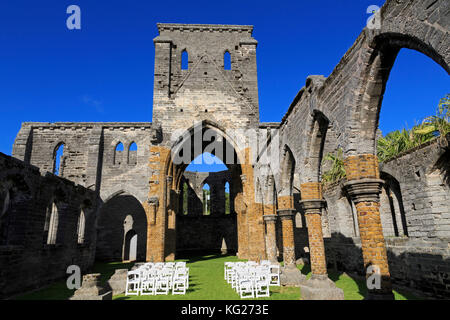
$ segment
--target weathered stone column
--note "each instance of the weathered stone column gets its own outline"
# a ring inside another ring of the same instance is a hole
[[[266,226],[267,233],[266,234],[266,243],[267,257],[271,262],[278,263],[277,255],[276,238],[276,224],[277,216],[273,214],[269,214],[271,215],[265,215],[263,216]]]
[[[373,274],[379,272],[378,276],[381,277],[378,288],[376,286],[376,281],[374,281],[375,287],[368,288],[369,295],[365,298],[377,300],[384,299],[394,299],[390,277],[386,247],[382,229],[380,214],[380,196],[383,181],[379,179],[378,158],[374,155],[363,155],[347,157],[344,161],[348,181],[344,186],[355,204],[357,212],[362,249],[363,258],[366,277],[369,280],[378,277]]]
[[[283,259],[285,267],[295,266],[295,249],[294,236],[293,221],[294,209],[288,208],[290,209],[283,209],[277,210],[279,216],[282,224],[283,248]]]
[[[302,299],[307,300],[344,300],[344,295],[342,289],[337,288],[334,283],[328,278],[325,251],[322,228],[322,222],[321,215],[325,202],[322,198],[322,188],[321,183],[317,182],[304,183],[300,186],[302,199],[301,204],[305,213],[307,223],[310,255],[310,260],[312,275],[310,279],[300,286],[301,290]]]
[[[284,265],[281,269],[280,281],[282,285],[293,286],[298,286],[304,282],[306,277],[297,269],[296,265],[295,252],[294,229],[293,218],[295,210],[293,207],[293,196],[283,196],[278,198],[278,204],[279,208],[277,212],[282,224],[283,259],[284,261]]]
[[[308,229],[308,235],[310,256],[310,260],[312,275],[327,275],[326,261],[322,227],[321,211],[324,205],[324,201],[316,199],[317,200],[304,200],[300,202],[304,210]]]
[[[166,218],[164,229],[165,229],[165,261],[173,261],[175,257],[175,253],[174,250],[175,246],[174,229],[174,219],[175,219],[173,210],[174,200],[174,196],[172,188],[173,176],[166,176],[166,208],[165,212]]]

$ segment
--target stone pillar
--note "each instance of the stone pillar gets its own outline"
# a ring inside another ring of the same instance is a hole
[[[307,224],[310,256],[310,260],[312,275],[327,275],[327,270],[325,252],[323,236],[322,227],[321,211],[324,205],[324,200],[302,200],[301,204],[304,210]]]
[[[173,261],[175,258],[175,240],[174,233],[175,229],[174,225],[175,225],[174,203],[174,196],[175,198],[174,192],[172,189],[173,176],[166,176],[166,212],[165,235],[165,261]]]
[[[394,299],[390,277],[386,247],[382,229],[380,214],[380,196],[383,180],[379,180],[378,158],[374,155],[367,154],[367,155],[352,156],[345,158],[344,163],[348,181],[344,186],[351,197],[356,206],[365,272],[367,280],[376,279],[377,275],[372,275],[379,272],[378,276],[380,277],[380,287],[368,288],[368,295],[366,299],[376,300],[385,299]]]
[[[307,223],[310,255],[310,260],[312,275],[310,279],[300,286],[301,290],[301,295],[303,300],[344,300],[344,295],[342,289],[337,288],[334,283],[328,278],[322,227],[322,222],[321,215],[325,202],[322,198],[322,185],[318,182],[303,183],[300,187],[302,200],[300,203],[305,213]]]
[[[273,214],[269,215],[265,215],[263,216],[266,226],[267,233],[266,234],[266,243],[267,257],[271,262],[278,263],[277,257],[276,236],[276,224],[277,216]]]
[[[293,220],[295,209],[293,209],[293,200],[292,196],[287,196],[283,197],[279,197],[278,200],[279,209],[277,211],[281,221],[282,225],[283,258],[284,262],[284,265],[281,269],[281,274],[280,279],[281,285],[292,286],[299,286],[304,282],[306,277],[296,267],[294,234],[294,225]]]
[[[248,208],[245,199],[244,195],[244,191],[241,191],[236,194],[235,201],[235,208],[237,215],[237,220],[238,242],[238,251],[237,255],[239,259],[249,259],[249,241],[248,218]],[[240,177],[243,188],[243,190],[246,182],[246,175],[241,175]]]
[[[294,234],[293,223],[294,209],[282,209],[278,210],[278,214],[280,218],[282,225],[283,249],[283,256],[284,266],[287,267],[295,266],[296,259],[295,258],[295,251]]]

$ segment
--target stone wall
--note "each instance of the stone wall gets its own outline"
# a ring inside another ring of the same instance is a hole
[[[280,207],[296,211],[293,240],[290,220],[283,229],[279,220],[277,223],[277,248],[281,256],[283,249],[295,243],[295,256],[308,255],[305,249],[306,222],[297,202],[301,200],[300,184],[319,183],[325,167],[321,166],[322,155],[342,148],[348,180],[379,176],[375,147],[380,108],[391,69],[401,48],[414,49],[430,57],[450,73],[449,1],[387,0],[379,12],[380,29],[364,29],[328,77],[308,76],[280,123],[260,124],[256,67],[256,40],[252,37],[253,26],[158,24],[159,34],[155,39],[153,123],[24,123],[14,144],[13,157],[23,160],[24,164],[8,157],[6,162],[29,168],[28,163],[44,171],[54,172],[55,151],[63,143],[65,153],[62,159],[61,179],[50,175],[41,176],[36,169],[30,169],[30,182],[17,182],[17,186],[37,185],[38,194],[30,199],[18,201],[15,211],[24,211],[35,200],[30,211],[41,217],[49,199],[47,190],[56,184],[71,185],[66,192],[59,193],[61,210],[74,213],[78,197],[66,197],[77,190],[96,190],[105,204],[100,214],[99,254],[106,259],[119,259],[125,232],[132,230],[130,215],[140,240],[146,238],[146,260],[175,259],[176,238],[183,239],[183,232],[176,233],[176,225],[189,227],[204,223],[190,217],[175,218],[179,211],[179,179],[186,167],[174,165],[171,156],[181,129],[191,137],[194,123],[201,123],[201,134],[210,128],[227,141],[242,162],[231,169],[232,208],[236,212],[239,257],[257,259],[265,257],[263,215],[275,213]],[[381,165],[381,177],[386,181],[381,197],[380,213],[394,280],[401,284],[413,280],[420,288],[439,297],[448,292],[448,236],[449,236],[448,153],[439,154],[432,145]],[[339,184],[329,187],[323,195],[327,203],[322,219],[328,262],[349,269],[362,270],[358,223],[354,203]],[[11,245],[19,245],[16,251],[2,255],[2,260],[25,256],[20,239],[34,241],[30,247],[35,249],[38,257],[60,255],[64,263],[44,261],[41,266],[55,272],[43,272],[28,283],[43,281],[61,274],[67,257],[79,257],[77,246],[60,248],[58,245],[43,249],[32,246],[42,240],[40,230],[24,231],[35,222],[26,222],[21,214],[14,215],[18,227],[7,228],[12,234]],[[272,172],[275,192],[265,196],[256,182],[268,180],[259,170],[259,164],[250,163],[250,155],[254,150],[239,143],[248,136],[242,131],[234,137],[227,135],[229,129],[259,129],[260,135],[279,128],[279,146],[273,140],[256,151],[261,156],[262,150],[273,149],[285,157],[279,167],[270,162],[268,172]],[[224,68],[224,52],[231,53],[231,71]],[[188,51],[188,70],[181,68],[182,51]],[[282,200],[276,209],[276,199],[287,197],[295,202],[287,208]],[[214,226],[221,220],[229,218],[217,216],[208,226]],[[137,151],[128,152],[132,142],[137,143]],[[115,150],[120,141],[124,145],[124,152]],[[134,212],[122,212],[131,203]],[[408,260],[408,268],[395,261]],[[60,225],[73,226],[74,219]],[[115,235],[110,243],[107,242],[112,231]],[[194,150],[194,158],[204,151]],[[234,222],[226,222],[232,228]],[[91,259],[92,251],[86,253]]]
[[[186,171],[183,175],[182,183],[186,182],[188,185],[188,211],[186,216],[183,211],[179,211],[176,222],[177,236],[177,252],[198,250],[219,252],[224,241],[228,252],[237,252],[237,232],[236,215],[232,205],[234,197],[230,197],[230,214],[225,214],[225,184],[227,181],[230,185],[229,195],[232,191],[231,184],[231,177],[229,171],[211,172],[192,172]],[[203,208],[203,186],[208,183],[210,190],[210,215],[204,215]]]
[[[398,185],[399,202],[403,204],[404,212],[398,212],[400,206],[391,204],[387,198],[381,195],[381,219],[386,243],[390,273],[394,285],[407,287],[422,296],[432,296],[438,298],[448,298],[450,291],[450,254],[448,225],[450,190],[448,164],[449,150],[441,147],[434,141],[380,165],[381,177],[388,177],[387,183],[392,185],[393,179]],[[328,220],[331,237],[325,237],[326,254],[328,267],[355,274],[362,275],[362,261],[361,247],[354,207],[343,190],[341,183],[328,186],[323,192],[327,203]],[[397,224],[396,228],[399,232],[395,235],[393,223]],[[394,217],[403,215],[403,219]]]
[[[0,205],[2,209],[0,221],[1,236],[0,251],[0,297],[6,297],[10,295],[38,288],[51,283],[66,276],[67,267],[71,265],[78,265],[84,273],[92,266],[94,259],[96,238],[95,225],[98,205],[96,193],[63,178],[57,177],[49,173],[41,173],[38,168],[0,153]],[[57,224],[53,224],[55,233],[55,243],[48,244],[48,235],[49,210],[54,202],[56,208]],[[84,232],[78,233],[81,211],[84,216]]]
[[[132,194],[142,202],[146,200],[148,191],[148,178],[149,172],[148,165],[150,138],[153,132],[151,123],[41,123],[25,122],[22,126],[17,136],[13,149],[13,157],[22,160],[40,168],[43,172],[47,171],[52,173],[54,169],[55,151],[60,144],[64,144],[63,166],[60,172],[61,176],[91,189],[100,190],[101,197],[105,202],[117,193],[126,192]],[[120,142],[124,147],[124,152],[116,151],[116,147]],[[137,146],[137,151],[129,151],[129,147],[134,142]]]
[[[201,121],[207,119],[215,123],[220,123],[223,128],[239,128],[256,127],[259,123],[259,111],[256,60],[256,50],[257,42],[252,36],[253,26],[211,25],[158,24],[159,36],[154,39],[155,45],[155,70],[153,116],[153,122],[159,122],[165,134],[169,134],[178,129],[188,129],[197,121]],[[188,70],[181,70],[181,55],[184,50],[188,55]],[[231,70],[224,70],[224,52],[229,52],[231,57]]]

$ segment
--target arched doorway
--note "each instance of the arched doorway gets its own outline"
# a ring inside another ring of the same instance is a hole
[[[236,212],[230,207],[230,185],[227,181],[227,189],[225,182],[230,179],[230,173],[227,167],[220,159],[209,153],[202,153],[188,165],[183,173],[179,196],[181,200],[180,209],[176,214],[176,256],[182,256],[191,255],[195,253],[218,253],[226,252],[230,254],[235,254],[237,250],[237,231]],[[190,208],[189,212],[184,208]]]
[[[145,211],[140,202],[134,196],[122,191],[107,199],[100,211],[97,222],[97,237],[96,260],[99,261],[145,261],[146,257],[147,237],[147,219]]]
[[[123,261],[136,261],[137,259],[137,250],[138,236],[135,230],[130,230],[125,234],[124,246]]]
[[[225,241],[229,252],[238,252],[238,257],[249,257],[249,251],[254,250],[254,259],[265,256],[264,245],[264,226],[257,223],[257,214],[263,214],[254,210],[254,188],[252,187],[253,175],[251,164],[241,162],[242,154],[250,151],[237,149],[234,141],[219,127],[208,121],[204,121],[181,134],[172,147],[170,156],[165,167],[167,180],[166,189],[166,211],[167,225],[165,241],[165,260],[174,259],[177,252],[177,244],[182,242],[176,239],[183,238],[183,233],[179,233],[177,220],[183,219],[181,202],[183,181],[185,181],[184,174],[188,165],[201,155],[208,153],[221,161],[228,172],[229,190],[231,213],[227,219],[235,219],[234,241]],[[219,189],[211,188],[210,194],[223,194],[222,216],[225,216],[225,184],[221,179]],[[211,230],[221,236],[218,242],[214,241],[219,253],[225,236],[220,234],[224,230],[219,226],[212,224]],[[204,215],[212,220],[216,218],[217,206],[211,201],[211,215]],[[250,241],[262,243],[258,246],[251,246]],[[200,136],[201,146],[199,147],[197,136]],[[256,229],[250,225],[257,224]],[[211,158],[205,163],[210,164]],[[193,185],[191,180],[188,185]],[[204,229],[198,231],[203,233]],[[251,216],[245,213],[252,213]],[[250,235],[253,231],[255,235]],[[245,197],[246,192],[249,196]],[[189,218],[190,214],[185,217]]]

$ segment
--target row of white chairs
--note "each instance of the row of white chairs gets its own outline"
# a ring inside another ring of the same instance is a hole
[[[224,278],[240,296],[242,298],[249,298],[270,297],[270,286],[280,286],[280,267],[278,264],[274,264],[267,260],[263,260],[259,263],[254,261],[240,262],[225,262],[224,271]]]
[[[189,287],[189,268],[187,268],[185,262],[164,262],[153,263],[149,262],[141,265],[136,269],[128,271],[125,295],[168,295],[171,290],[173,295],[180,294],[184,295]]]

